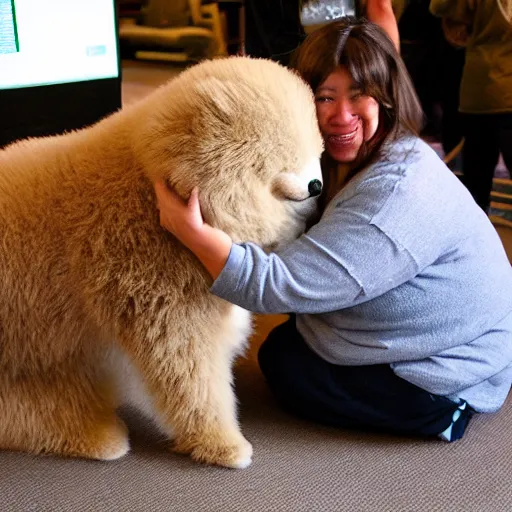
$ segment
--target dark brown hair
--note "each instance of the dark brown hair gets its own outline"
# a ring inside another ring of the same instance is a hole
[[[351,173],[351,177],[376,158],[384,141],[392,141],[404,133],[418,135],[423,122],[423,113],[405,66],[392,41],[380,27],[364,19],[345,17],[322,27],[309,35],[293,56],[291,65],[310,86],[315,91],[337,67],[342,66],[346,68],[363,94],[373,97],[380,105],[379,129],[371,140],[363,144]]]

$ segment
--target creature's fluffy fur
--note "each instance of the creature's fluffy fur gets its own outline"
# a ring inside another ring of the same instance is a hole
[[[308,181],[319,176],[318,159],[322,149],[311,92],[299,78],[271,61],[233,58],[195,65],[139,103],[125,109],[84,130],[55,137],[23,140],[0,151],[0,442],[0,448],[71,455],[107,460],[123,456],[129,447],[126,427],[116,414],[121,396],[116,371],[122,359],[139,376],[159,427],[174,437],[174,448],[201,461],[242,468],[251,462],[252,448],[239,431],[232,387],[232,359],[241,351],[250,331],[249,313],[209,294],[210,279],[196,259],[160,226],[151,181],[164,177],[185,198],[197,184],[206,221],[227,231],[235,241],[253,241],[268,248],[295,238],[304,228],[305,217],[311,213],[313,199],[308,199]],[[121,388],[125,385],[126,374],[121,373]]]

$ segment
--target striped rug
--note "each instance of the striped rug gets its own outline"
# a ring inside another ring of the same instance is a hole
[[[493,183],[493,189],[491,195],[491,201],[490,216],[493,221],[512,228],[512,180],[503,178],[494,178]]]

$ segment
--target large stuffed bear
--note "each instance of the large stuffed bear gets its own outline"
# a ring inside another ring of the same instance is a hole
[[[173,441],[175,450],[203,462],[243,468],[251,462],[252,449],[239,430],[232,384],[232,361],[243,349],[251,328],[249,313],[209,294],[210,279],[193,255],[161,228],[152,183],[162,177],[185,199],[196,185],[206,221],[228,232],[234,241],[251,241],[271,250],[297,237],[314,211],[320,173],[319,160],[322,149],[312,94],[306,84],[290,71],[271,61],[234,57],[194,65],[147,98],[85,129],[59,136],[19,141],[0,151],[0,449],[52,453],[106,460],[119,458],[129,450],[127,428],[115,412],[130,387],[133,396]]]

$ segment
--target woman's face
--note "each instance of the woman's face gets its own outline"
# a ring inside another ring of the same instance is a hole
[[[325,141],[327,151],[332,158],[339,163],[350,163],[355,160],[363,143],[371,139],[377,131],[379,120],[379,105],[375,99],[369,96],[365,96],[357,87],[347,69],[343,67],[339,67],[327,77],[325,81],[317,88],[315,96],[317,115],[319,126]]]

